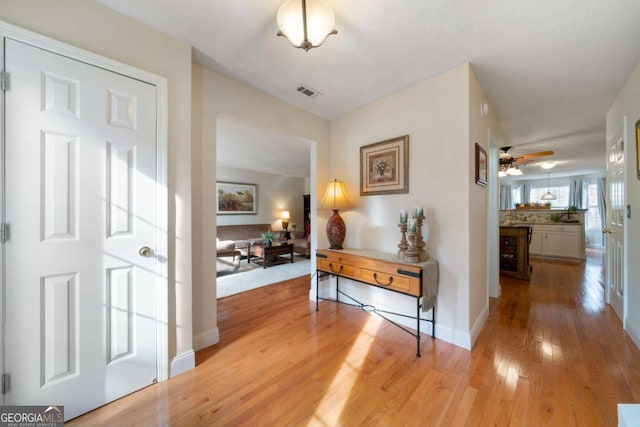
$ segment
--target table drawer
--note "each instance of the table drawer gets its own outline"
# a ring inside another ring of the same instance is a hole
[[[355,267],[351,265],[341,263],[325,259],[317,259],[317,269],[327,272],[341,275],[346,276],[355,277]]]
[[[418,280],[412,280],[412,278],[383,272],[366,269],[361,269],[359,279],[370,284],[414,295],[420,295],[420,285]]]

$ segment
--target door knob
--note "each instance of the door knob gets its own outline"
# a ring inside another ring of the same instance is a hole
[[[147,246],[144,246],[139,249],[139,255],[143,257],[151,257],[152,253],[152,252],[151,248]]]
[[[602,233],[607,234],[611,234],[612,232],[612,230],[608,228],[603,228],[602,231]]]

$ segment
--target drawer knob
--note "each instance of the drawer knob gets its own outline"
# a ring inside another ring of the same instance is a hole
[[[381,286],[388,286],[392,284],[393,280],[393,276],[390,276],[389,279],[388,283],[383,283],[378,280],[377,273],[374,273],[373,276],[374,279],[377,284]]]

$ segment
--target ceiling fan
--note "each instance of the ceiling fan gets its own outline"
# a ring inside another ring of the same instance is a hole
[[[509,153],[512,147],[510,146],[504,146],[506,147],[501,147],[499,157],[499,176],[514,175],[522,175],[522,172],[519,167],[528,163],[532,159],[546,156],[553,155],[554,151],[549,150],[531,153],[518,156],[514,156]]]

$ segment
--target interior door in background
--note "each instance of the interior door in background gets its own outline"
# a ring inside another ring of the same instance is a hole
[[[627,120],[625,116],[617,131],[613,134],[608,136],[607,143],[606,181],[607,191],[606,219],[607,223],[603,231],[605,235],[607,267],[607,301],[624,324],[625,315],[624,310],[625,287],[624,268],[624,255],[625,200],[625,163],[623,135],[626,135]]]

